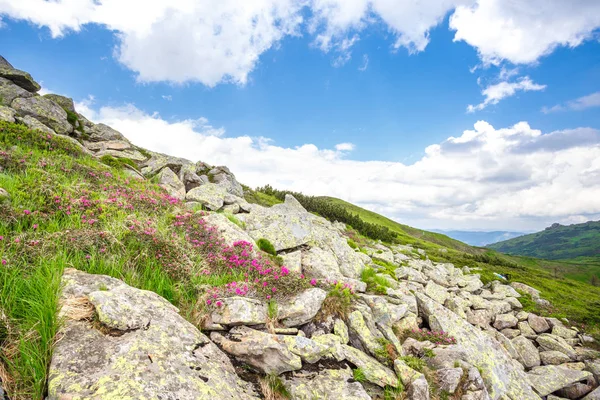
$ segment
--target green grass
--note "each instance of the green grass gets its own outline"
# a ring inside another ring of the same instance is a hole
[[[257,191],[252,190],[250,187],[243,185],[244,195],[245,200],[249,202],[249,203],[261,205],[266,207],[270,207],[276,204],[284,202],[273,196]]]
[[[259,248],[266,253],[267,253],[276,257],[277,253],[274,246],[273,245],[269,240],[264,238],[260,238],[256,243]]]
[[[370,267],[365,267],[361,272],[361,280],[367,284],[367,291],[373,292],[379,294],[386,294],[387,290],[390,286],[388,280],[381,276],[376,275],[378,272],[374,269]]]
[[[445,235],[417,229],[394,221],[381,215],[352,204],[340,199],[331,197],[321,197],[332,203],[346,208],[348,211],[357,215],[366,222],[383,226],[388,228],[398,235],[399,241],[404,244],[413,244],[419,247],[425,243],[422,242],[429,242],[440,246],[463,251],[471,252],[471,247],[459,241],[453,239]]]
[[[132,286],[157,293],[179,307],[183,316],[194,322],[204,304],[198,304],[199,288],[207,286],[219,286],[244,279],[243,274],[201,274],[207,267],[202,257],[185,238],[185,231],[173,229],[173,218],[183,210],[165,200],[166,196],[161,188],[147,181],[130,180],[120,168],[110,167],[84,154],[70,142],[60,137],[48,136],[19,125],[0,122],[0,187],[10,192],[10,200],[0,205],[0,367],[8,377],[2,384],[12,400],[45,398],[47,372],[56,334],[62,323],[57,317],[61,275],[65,268],[76,268],[90,273],[110,275]],[[108,199],[118,192],[124,195],[113,202]],[[140,221],[141,229],[131,229],[136,221]],[[151,235],[141,230],[153,228]]]
[[[353,379],[358,382],[361,383],[366,382],[367,380],[364,372],[361,368],[357,368],[353,370]]]

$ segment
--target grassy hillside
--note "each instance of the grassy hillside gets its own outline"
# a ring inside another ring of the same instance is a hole
[[[530,234],[488,245],[488,247],[504,253],[554,260],[575,260],[583,263],[590,262],[600,263],[600,221],[591,221],[581,224],[577,224],[566,226],[553,226],[537,233]]]
[[[406,244],[423,244],[427,242],[448,248],[471,253],[475,251],[471,246],[442,234],[427,231],[414,228],[407,225],[401,224],[379,214],[365,209],[337,198],[329,197],[320,197],[334,204],[340,205],[367,222],[384,226],[397,233],[400,241]]]

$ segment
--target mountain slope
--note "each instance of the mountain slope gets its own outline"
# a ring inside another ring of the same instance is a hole
[[[479,231],[441,230],[433,230],[433,232],[444,234],[454,239],[461,241],[470,245],[479,247],[484,246],[504,240],[511,239],[515,237],[521,236],[525,233],[521,232],[495,231]]]
[[[590,221],[585,223],[566,226],[555,224],[543,231],[503,241],[486,246],[504,253],[518,255],[554,260],[561,260],[572,259],[592,261],[600,261],[600,221]]]
[[[340,199],[332,197],[323,196],[322,198],[327,200],[333,204],[339,205],[347,209],[349,212],[354,213],[367,222],[384,226],[398,234],[399,238],[403,243],[412,244],[418,244],[424,242],[429,242],[441,246],[460,251],[469,252],[473,252],[473,249],[468,245],[457,240],[451,238],[446,235],[427,231],[411,227],[407,225],[401,224],[381,215]]]

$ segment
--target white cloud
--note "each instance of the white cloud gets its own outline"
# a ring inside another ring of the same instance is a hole
[[[362,65],[357,69],[360,71],[366,71],[368,67],[369,62],[369,58],[367,54],[364,54],[363,56],[363,60]]]
[[[526,1],[484,0],[433,0],[423,1],[373,0],[254,0],[250,1],[228,0],[213,1],[205,0],[0,0],[0,17],[6,16],[49,28],[54,37],[81,30],[86,24],[99,24],[114,32],[118,41],[114,55],[123,64],[135,72],[139,81],[199,82],[210,87],[223,82],[245,84],[251,71],[256,67],[262,54],[288,36],[308,33],[320,49],[333,52],[333,66],[343,65],[350,59],[353,46],[359,39],[363,30],[372,25],[382,25],[391,33],[393,50],[404,47],[411,53],[424,51],[430,40],[429,31],[440,24],[446,15],[451,14],[450,28],[456,31],[455,41],[464,41],[476,48],[484,62],[497,64],[504,59],[513,63],[532,63],[558,46],[577,46],[589,39],[600,25],[600,2],[593,0],[532,0]]]
[[[341,151],[350,151],[354,150],[355,146],[353,143],[350,143],[346,142],[344,143],[340,143],[334,146],[337,151],[343,152]]]
[[[172,101],[172,95],[163,95],[161,96],[164,100],[168,101]]]
[[[458,6],[450,19],[450,28],[456,31],[454,41],[464,41],[477,49],[482,60],[486,63],[497,64],[504,59],[515,64],[527,64],[535,62],[541,57],[551,53],[558,46],[575,47],[592,38],[594,31],[600,27],[600,2],[595,0],[528,0],[524,1],[504,0],[478,0],[475,4]]]
[[[242,136],[225,137],[223,128],[212,127],[206,119],[168,122],[156,114],[147,114],[131,105],[118,108],[104,107],[97,110],[90,109],[89,100],[87,105],[77,103],[77,108],[98,122],[104,122],[119,130],[135,143],[152,150],[218,165],[228,165],[241,182],[254,186],[270,184],[277,188],[296,190],[310,194],[336,196],[369,208],[406,223],[424,228],[507,229],[517,230],[542,228],[552,222],[600,217],[600,131],[588,128],[543,133],[522,122],[508,128],[498,129],[483,121],[478,121],[472,129],[426,148],[424,156],[413,164],[382,161],[360,161],[347,159],[347,151],[354,149],[350,143],[340,143],[333,149],[320,149],[313,144],[301,144],[292,148],[280,147],[267,138]]]
[[[545,89],[546,85],[535,84],[527,75],[514,82],[503,81],[486,87],[481,93],[486,97],[482,103],[475,105],[468,105],[467,112],[473,112],[481,110],[491,104],[492,105],[498,104],[500,100],[514,95],[519,91],[540,91]]]
[[[581,111],[590,108],[596,107],[600,107],[600,91],[588,95],[580,97],[574,100],[569,101],[565,104],[561,104],[550,107],[543,107],[542,112],[546,114],[554,112],[572,110]]]

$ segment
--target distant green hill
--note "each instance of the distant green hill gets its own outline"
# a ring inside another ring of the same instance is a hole
[[[486,247],[508,254],[526,256],[551,260],[574,260],[600,263],[600,221],[591,221],[585,223],[566,226],[555,224],[543,231],[514,238],[489,245]]]

